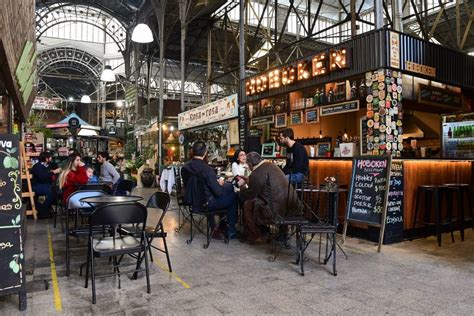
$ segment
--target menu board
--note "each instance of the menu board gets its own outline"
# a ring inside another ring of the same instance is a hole
[[[382,218],[386,205],[386,185],[389,179],[389,174],[391,158],[384,156],[365,156],[353,158],[352,175],[348,202],[348,206],[346,218],[349,220],[380,226],[382,222]]]
[[[239,123],[239,146],[241,150],[245,149],[246,143],[246,132],[247,128],[246,113],[246,105],[242,103],[239,107],[239,117],[238,115]]]
[[[320,107],[320,116],[325,116],[344,113],[356,111],[360,110],[359,109],[359,100],[355,100],[355,101],[346,102],[329,105]]]
[[[367,155],[368,151],[367,146],[368,128],[367,123],[367,117],[365,116],[360,118],[360,150],[361,155]]]
[[[26,308],[25,276],[24,269],[24,256],[22,230],[22,226],[25,215],[21,197],[21,185],[19,147],[19,137],[12,135],[0,135],[0,232],[0,294],[15,292],[21,292],[20,299],[20,308]]]
[[[430,86],[422,84],[419,84],[419,94],[418,99],[419,103],[421,103],[433,105],[455,107],[461,109],[462,107],[462,94],[451,91]]]
[[[403,203],[404,197],[404,180],[403,161],[396,160],[398,161],[392,161],[390,175],[390,182],[387,206],[387,215],[384,238],[384,244],[389,244],[403,241],[403,211],[404,207]]]

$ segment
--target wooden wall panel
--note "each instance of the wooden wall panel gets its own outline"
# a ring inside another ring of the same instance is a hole
[[[474,162],[468,161],[426,160],[404,160],[404,230],[412,229],[414,212],[416,192],[419,185],[438,185],[452,183],[465,183],[474,184]],[[351,178],[352,161],[342,160],[320,159],[316,160],[310,160],[310,172],[311,182],[316,185],[324,184],[324,177],[338,175],[340,186],[349,186]],[[345,215],[346,201],[346,194],[341,194],[339,209],[339,218],[341,223]],[[424,211],[424,199],[420,205],[419,219]],[[441,203],[443,215],[445,212],[445,200]]]
[[[33,101],[35,93],[33,92],[28,103],[23,105],[20,97],[17,83],[15,77],[15,71],[26,41],[35,42],[35,4],[34,0],[2,0],[0,12],[0,65],[3,76],[0,80],[4,81],[6,86],[13,98],[16,108],[21,109],[22,115],[27,116],[31,105]]]

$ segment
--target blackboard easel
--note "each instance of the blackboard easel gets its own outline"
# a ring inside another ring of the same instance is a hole
[[[391,156],[359,156],[353,158],[351,184],[350,183],[342,241],[344,244],[348,225],[351,222],[363,223],[371,226],[380,227],[380,231],[378,247],[378,252],[380,252],[382,247],[387,215],[388,187],[390,183]]]

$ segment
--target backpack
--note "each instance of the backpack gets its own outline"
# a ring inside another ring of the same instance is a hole
[[[190,205],[193,212],[203,211],[207,206],[207,201],[204,190],[206,184],[202,176],[197,174],[189,167],[185,169],[192,175],[187,182],[185,189],[184,198],[184,202],[188,205]]]

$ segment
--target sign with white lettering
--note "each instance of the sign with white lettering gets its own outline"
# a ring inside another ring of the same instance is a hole
[[[320,107],[320,116],[325,116],[344,113],[356,111],[360,110],[359,109],[359,100],[354,100],[356,101],[345,102],[323,106]]]
[[[62,99],[57,97],[52,98],[42,97],[36,97],[33,103],[32,108],[32,109],[41,110],[59,110],[58,104],[60,106]]]
[[[357,222],[380,227],[379,250],[380,251],[383,239],[387,212],[387,205],[388,193],[387,186],[390,182],[391,156],[360,156],[354,158],[352,164],[352,174],[347,205],[346,216],[346,220],[344,225],[343,238],[344,240],[347,230],[348,222]]]
[[[182,113],[178,113],[178,129],[181,130],[188,129],[194,127],[222,121],[237,117],[238,115],[238,105],[237,94],[232,95],[190,110]]]
[[[403,161],[397,160],[392,162],[390,176],[390,184],[389,188],[387,210],[386,227],[384,237],[384,244],[389,244],[403,241],[403,234],[404,224],[403,213],[404,207],[403,203],[404,199],[404,182]]]
[[[22,229],[25,213],[22,203],[21,192],[21,183],[19,153],[19,137],[11,135],[0,135],[0,230],[0,293],[6,291],[10,292],[15,289],[19,290],[25,286],[23,244]]]

